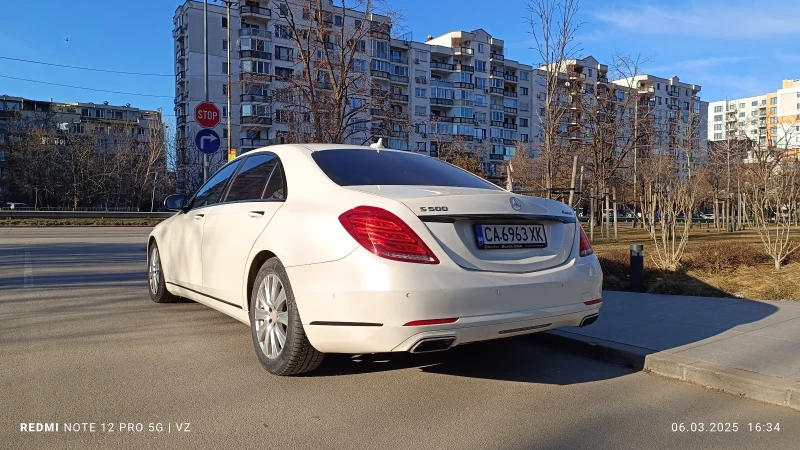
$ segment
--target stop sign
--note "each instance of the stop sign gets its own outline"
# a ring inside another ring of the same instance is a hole
[[[195,107],[195,119],[200,126],[204,128],[214,128],[220,121],[220,117],[221,115],[219,110],[213,103],[207,102],[202,102]]]

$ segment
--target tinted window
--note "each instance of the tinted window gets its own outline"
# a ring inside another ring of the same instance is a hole
[[[247,158],[238,172],[232,182],[226,198],[226,202],[261,199],[267,181],[275,166],[277,161],[273,155],[265,154],[251,156]]]
[[[216,173],[197,193],[192,201],[191,208],[197,208],[214,204],[219,203],[222,194],[226,186],[228,181],[234,173],[241,162],[241,159],[225,166]]]
[[[285,182],[282,169],[280,164],[276,164],[268,183],[264,192],[263,198],[271,200],[285,200],[286,196]]]
[[[438,160],[411,153],[395,151],[376,151],[352,149],[315,151],[311,156],[330,179],[341,186],[362,185],[409,185],[462,187],[500,190],[497,186],[465,171]]]

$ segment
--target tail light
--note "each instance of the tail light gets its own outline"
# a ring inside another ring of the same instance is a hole
[[[590,242],[582,226],[578,222],[578,226],[580,234],[580,242],[579,253],[580,257],[584,257],[589,256],[593,254],[593,250],[591,246]]]
[[[378,256],[392,260],[428,264],[438,264],[439,260],[417,234],[404,222],[400,218],[388,211],[380,208],[368,206],[359,206],[340,215],[339,220],[347,232],[364,248]]]

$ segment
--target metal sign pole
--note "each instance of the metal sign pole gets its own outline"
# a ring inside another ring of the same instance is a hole
[[[208,19],[207,0],[204,0],[204,54],[205,58],[204,65],[204,98],[205,102],[209,102],[209,91],[208,68]],[[204,151],[203,156],[203,181],[206,182],[208,177],[208,156]]]

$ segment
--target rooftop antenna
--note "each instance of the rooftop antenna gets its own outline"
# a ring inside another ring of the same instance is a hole
[[[381,151],[379,150],[385,148],[383,145],[383,138],[379,138],[377,142],[370,145],[370,148],[376,149],[377,152]]]

